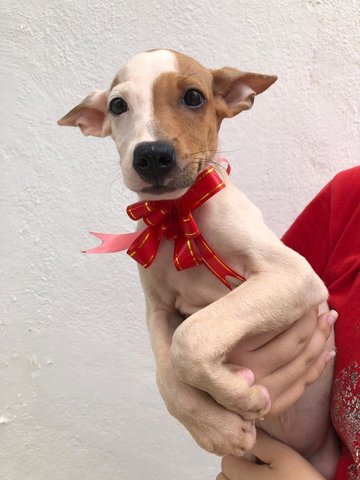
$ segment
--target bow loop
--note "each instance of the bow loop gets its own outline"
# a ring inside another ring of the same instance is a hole
[[[144,217],[149,217],[152,213],[156,212],[160,212],[164,217],[168,213],[169,207],[169,201],[142,201],[131,205],[127,206],[127,213],[132,220],[138,220],[146,218]]]
[[[154,261],[160,245],[163,234],[163,230],[158,228],[148,228],[141,232],[140,234],[134,242],[130,246],[127,251],[128,255],[133,258],[140,264],[145,268],[149,268]]]
[[[176,238],[174,244],[174,262],[175,266],[178,271],[184,270],[201,264],[203,261],[196,244],[194,240],[187,240],[185,241],[181,238]]]
[[[185,237],[188,239],[196,237],[200,235],[200,232],[196,223],[190,211],[188,214],[180,217],[180,223],[181,229]]]
[[[155,211],[154,211],[148,215],[146,215],[143,219],[146,224],[151,227],[158,225],[159,225],[165,221],[167,217],[168,213],[162,209],[159,210]]]

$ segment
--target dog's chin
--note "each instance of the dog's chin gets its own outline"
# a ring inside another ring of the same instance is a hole
[[[190,186],[186,187],[177,188],[164,185],[154,185],[145,187],[140,191],[137,192],[141,199],[158,200],[166,200],[175,199],[181,197],[187,191]]]

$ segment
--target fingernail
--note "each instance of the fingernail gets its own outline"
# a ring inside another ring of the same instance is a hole
[[[254,382],[254,375],[252,371],[246,368],[239,368],[236,373],[244,379],[249,386],[251,386]]]
[[[264,409],[267,411],[269,410],[271,406],[271,402],[270,395],[266,387],[259,385],[259,390],[261,393],[262,398],[264,403],[263,408]]]
[[[334,358],[336,356],[336,352],[333,350],[334,351],[326,352],[325,357],[325,362],[326,364],[330,362],[330,360]]]
[[[334,310],[330,310],[330,311],[327,316],[326,320],[330,327],[332,327],[335,323],[338,317],[338,313]]]

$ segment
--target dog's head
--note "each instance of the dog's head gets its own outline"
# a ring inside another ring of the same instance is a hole
[[[213,70],[208,69],[186,55],[168,50],[155,50],[139,54],[129,60],[125,67],[120,70],[107,90],[93,92],[59,121],[59,125],[78,126],[85,135],[103,136],[112,135],[120,155],[120,163],[126,185],[142,197],[155,199],[179,197],[191,185],[202,168],[216,156],[218,130],[222,121],[252,107],[255,95],[260,94],[275,82],[276,76],[248,73],[229,67]]]

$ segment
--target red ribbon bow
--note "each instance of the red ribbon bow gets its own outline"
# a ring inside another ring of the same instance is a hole
[[[90,232],[102,241],[101,245],[86,251],[85,253],[107,253],[120,251],[128,248],[127,253],[135,260],[145,268],[150,267],[156,257],[161,242],[163,238],[174,241],[174,265],[178,271],[204,264],[227,288],[232,289],[225,277],[231,277],[241,280],[246,280],[243,276],[239,275],[222,261],[207,243],[201,234],[193,217],[192,212],[226,186],[217,173],[211,166],[199,174],[195,182],[183,196],[177,199],[154,201],[142,201],[131,205],[127,208],[127,212],[131,219],[136,220],[142,219],[148,227],[144,231],[127,234],[107,234]]]

